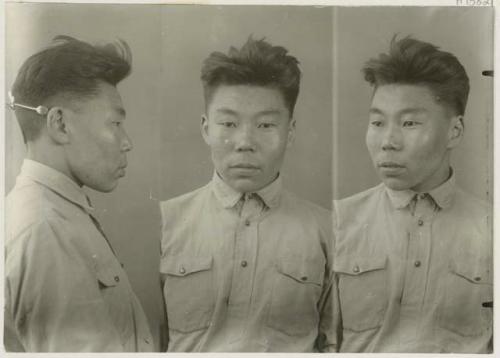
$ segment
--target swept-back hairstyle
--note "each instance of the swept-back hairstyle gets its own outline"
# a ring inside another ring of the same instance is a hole
[[[425,85],[432,91],[436,99],[447,105],[458,115],[464,115],[469,91],[469,79],[463,66],[453,54],[439,50],[439,48],[429,43],[417,40],[408,36],[397,41],[396,34],[391,40],[389,53],[380,54],[378,58],[373,58],[367,61],[362,71],[366,81],[376,88],[381,85],[388,84],[402,84]]]
[[[220,52],[213,52],[203,63],[201,74],[205,100],[205,104],[208,105],[216,88],[221,85],[250,85],[270,87],[278,89],[282,94],[290,115],[292,117],[299,90],[301,73],[298,65],[299,61],[294,57],[287,54],[288,50],[280,46],[273,46],[263,39],[255,40],[250,36],[245,44],[239,50],[234,47],[230,48],[227,55]]]
[[[71,37],[59,35],[55,37],[51,46],[29,57],[20,68],[12,89],[15,102],[34,107],[45,104],[55,96],[63,95],[67,98],[86,98],[97,94],[99,83],[104,82],[114,86],[130,74],[131,68],[131,52],[127,43],[122,40],[112,43],[94,46]],[[25,142],[36,139],[40,134],[41,130],[45,124],[45,118],[31,111],[16,107],[16,113],[23,135]]]

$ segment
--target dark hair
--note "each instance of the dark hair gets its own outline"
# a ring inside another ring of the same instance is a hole
[[[71,37],[59,35],[55,37],[51,46],[33,55],[26,60],[20,69],[12,88],[12,92],[16,103],[35,107],[42,105],[55,96],[62,95],[71,98],[82,98],[90,97],[98,93],[99,82],[104,82],[115,86],[131,72],[131,52],[127,43],[121,39],[115,43],[94,46]],[[45,122],[44,118],[34,112],[16,107],[16,113],[25,141],[33,140],[38,137]]]
[[[410,36],[397,40],[396,35],[391,39],[389,54],[380,54],[378,58],[373,58],[366,62],[365,66],[362,70],[365,80],[375,87],[386,84],[410,84],[427,86],[433,92],[437,99],[446,104],[458,114],[463,115],[465,111],[469,90],[469,79],[464,68],[453,54],[439,50],[437,46],[411,38]]]
[[[206,106],[210,101],[214,91],[219,85],[250,85],[270,87],[278,89],[282,94],[291,117],[292,116],[299,91],[301,73],[298,66],[299,62],[295,57],[287,54],[288,50],[280,46],[273,46],[263,39],[255,40],[250,36],[245,44],[239,50],[233,47],[230,48],[227,55],[220,52],[213,52],[203,63],[201,74]]]

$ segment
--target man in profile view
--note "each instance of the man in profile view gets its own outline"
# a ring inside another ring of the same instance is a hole
[[[153,344],[146,317],[123,269],[93,213],[93,207],[83,190],[83,185],[101,192],[111,192],[125,174],[127,152],[133,147],[124,127],[125,111],[116,85],[131,72],[131,52],[126,42],[101,46],[94,46],[67,36],[58,36],[53,45],[29,57],[20,69],[12,89],[10,105],[15,112],[27,147],[27,154],[14,187],[6,199],[5,298],[5,321],[4,342],[6,351],[45,352],[118,352],[153,351]]]
[[[201,122],[202,137],[210,148],[215,170],[211,181],[204,187],[161,203],[163,227],[161,247],[162,253],[160,265],[169,331],[169,352],[215,351],[250,352],[306,352],[335,350],[335,336],[331,326],[331,217],[330,212],[283,189],[281,169],[285,153],[295,135],[294,107],[299,92],[300,74],[297,60],[288,54],[285,48],[250,38],[239,50],[232,46],[228,54],[214,52],[203,62],[202,77],[206,109]]]
[[[393,38],[388,53],[368,61],[363,70],[365,78],[374,88],[370,107],[366,143],[375,168],[382,183],[376,187],[335,202],[336,227],[334,264],[337,323],[340,338],[340,352],[484,353],[491,351],[492,333],[492,248],[489,205],[458,188],[450,158],[452,151],[459,145],[464,133],[464,116],[469,89],[469,80],[464,68],[455,56],[431,44],[408,37],[400,39]]]

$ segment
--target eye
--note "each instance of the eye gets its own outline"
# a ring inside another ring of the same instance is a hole
[[[382,121],[378,120],[371,120],[370,123],[371,126],[377,127],[381,127],[382,125]]]
[[[267,129],[274,127],[275,127],[275,124],[273,123],[260,123],[258,126],[258,128],[262,128]]]
[[[115,121],[113,122],[112,122],[114,126],[119,127],[123,124],[122,123],[121,121]]]
[[[236,127],[236,123],[234,122],[228,121],[224,121],[226,122],[221,122],[218,124],[227,128],[232,128]]]
[[[421,123],[411,120],[407,120],[403,122],[403,127],[414,127],[419,125]]]

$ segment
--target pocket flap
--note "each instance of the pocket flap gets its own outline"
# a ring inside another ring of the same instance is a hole
[[[299,282],[304,283],[311,283],[316,284],[321,286],[323,281],[324,273],[324,268],[315,261],[311,260],[298,259],[282,258],[277,263],[277,270],[281,273]]]
[[[97,278],[100,283],[104,286],[107,287],[111,287],[115,286],[119,283],[120,279],[120,277],[119,272],[116,271],[109,267],[104,267],[102,268],[98,268],[97,271]]]
[[[493,279],[492,267],[489,266],[487,259],[481,259],[470,257],[462,257],[460,258],[454,258],[450,260],[449,266],[451,271],[457,275],[462,277],[473,283],[480,284],[487,284],[492,285]]]
[[[385,269],[387,264],[387,257],[367,257],[345,256],[335,257],[333,265],[334,272],[356,276],[367,272]]]
[[[182,277],[196,272],[203,271],[211,269],[212,265],[212,256],[195,256],[197,257],[182,255],[167,255],[161,258],[160,267],[160,272],[171,275],[176,276]]]

